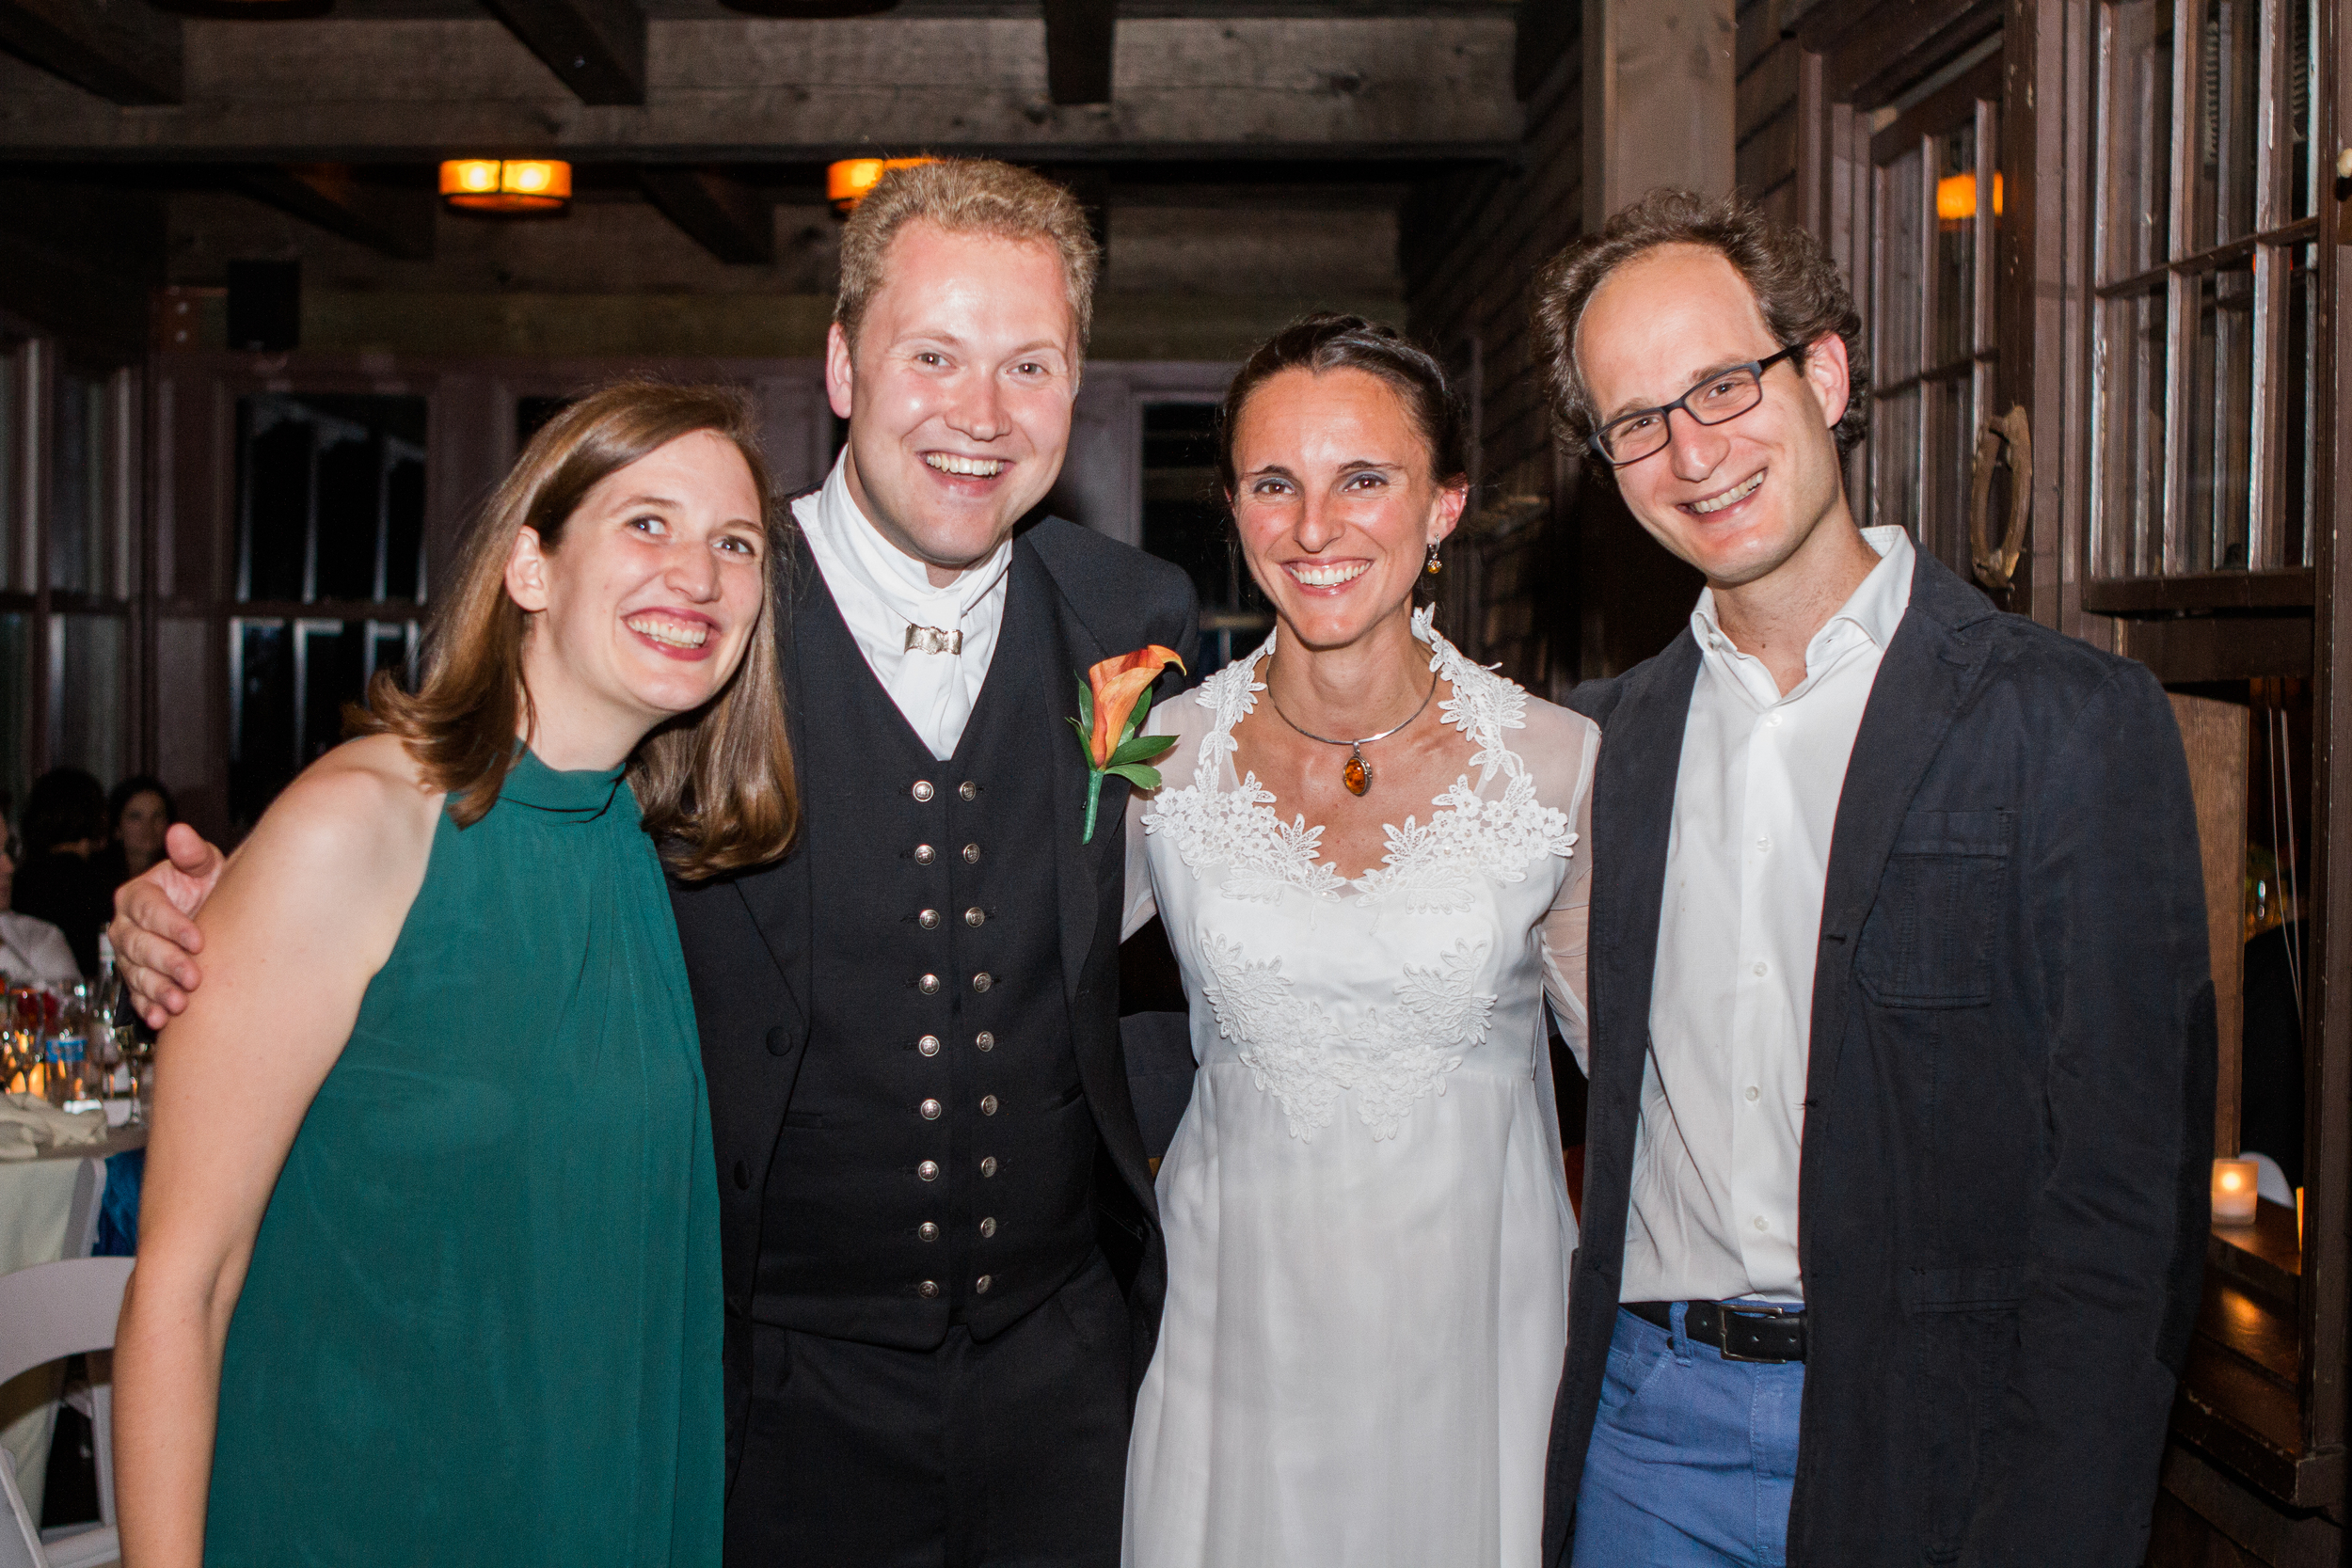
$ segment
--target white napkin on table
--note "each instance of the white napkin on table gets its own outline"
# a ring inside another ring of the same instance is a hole
[[[103,1142],[109,1132],[103,1110],[68,1114],[29,1092],[0,1095],[0,1161],[33,1159],[45,1148],[61,1148]]]

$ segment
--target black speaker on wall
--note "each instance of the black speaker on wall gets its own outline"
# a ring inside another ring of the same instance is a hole
[[[300,346],[300,262],[292,261],[233,260],[227,263],[227,344],[232,351],[285,353]]]

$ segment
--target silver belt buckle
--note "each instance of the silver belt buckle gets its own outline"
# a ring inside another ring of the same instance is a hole
[[[1794,1311],[1777,1305],[1717,1303],[1722,1330],[1719,1353],[1725,1361],[1752,1364],[1786,1365],[1791,1358],[1780,1356],[1754,1356],[1738,1354],[1731,1347],[1730,1320],[1734,1318],[1787,1318],[1802,1315],[1803,1307]]]

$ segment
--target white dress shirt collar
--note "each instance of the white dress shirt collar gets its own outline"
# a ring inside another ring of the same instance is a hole
[[[793,502],[792,514],[839,612],[878,681],[936,759],[953,756],[987,676],[1004,618],[1012,546],[1009,540],[943,588],[930,585],[926,566],[892,545],[866,516],[848,489],[846,451],[818,492]],[[963,633],[961,653],[909,651],[905,636],[911,625]]]
[[[1865,579],[1807,643],[1805,678],[1784,695],[1762,658],[1740,651],[1720,626],[1711,588],[1703,589],[1691,617],[1692,631],[1709,665],[1760,709],[1801,698],[1864,639],[1883,655],[1904,615],[1911,594],[1915,553],[1904,528],[1888,525],[1862,529],[1862,537],[1882,558]]]
[[[953,631],[981,599],[1000,586],[1009,566],[1012,546],[1009,537],[988,558],[961,573],[943,588],[930,584],[927,566],[888,541],[861,510],[850,492],[847,478],[848,452],[845,448],[809,508],[803,503],[793,510],[811,541],[829,587],[839,598],[846,584],[872,596],[904,624]]]

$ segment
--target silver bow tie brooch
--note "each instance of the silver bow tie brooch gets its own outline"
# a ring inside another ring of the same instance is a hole
[[[963,633],[960,630],[950,631],[926,626],[909,625],[905,632],[904,651],[935,654],[960,655],[963,641]]]

